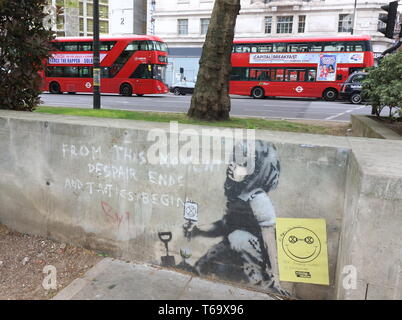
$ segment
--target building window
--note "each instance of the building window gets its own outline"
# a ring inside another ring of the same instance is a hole
[[[79,29],[80,33],[83,33],[84,31],[84,20],[83,18],[79,18]]]
[[[87,16],[93,17],[93,4],[91,3],[87,3]]]
[[[57,17],[57,30],[62,31],[60,30],[64,30],[64,15],[60,15],[58,16]]]
[[[338,28],[338,32],[351,32],[353,28],[353,15],[351,14],[340,14],[339,17]]]
[[[84,7],[82,2],[80,2],[79,5],[79,14],[80,16],[84,16]]]
[[[302,15],[298,17],[298,33],[304,33],[305,31],[305,26],[306,16],[304,15]]]
[[[108,19],[109,15],[109,9],[107,5],[100,5],[99,8],[99,18],[102,19]]]
[[[102,34],[108,34],[109,30],[109,25],[108,21],[100,21],[99,24],[99,32]]]
[[[178,19],[178,34],[181,35],[187,35],[188,33],[188,19]]]
[[[272,31],[272,17],[268,16],[270,17],[265,17],[264,24],[265,22],[265,32],[266,34],[270,34]]]
[[[48,2],[56,5],[58,14],[57,19],[56,29],[58,32],[58,36],[62,36],[63,34],[71,36],[91,36],[93,31],[93,20],[92,22],[93,14],[93,0],[76,0],[72,1],[58,0],[49,0]],[[100,34],[109,34],[109,0],[100,0],[99,3],[100,27]],[[71,9],[78,9],[78,17],[76,14],[72,15]],[[70,19],[65,18],[70,15]],[[75,29],[78,25],[78,30]]]
[[[201,26],[200,31],[201,29],[201,34],[203,35],[207,34],[208,27],[209,25],[210,19],[201,19]]]
[[[93,20],[91,19],[87,19],[87,32],[89,33],[93,32]]]
[[[292,33],[293,23],[293,16],[281,16],[277,17],[277,33]]]

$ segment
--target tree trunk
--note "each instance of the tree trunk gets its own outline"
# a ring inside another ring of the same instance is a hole
[[[214,6],[200,61],[200,67],[194,92],[188,113],[188,117],[209,121],[228,120],[230,108],[229,85],[229,78],[231,70],[231,56],[236,20],[240,10],[240,0],[215,0]]]

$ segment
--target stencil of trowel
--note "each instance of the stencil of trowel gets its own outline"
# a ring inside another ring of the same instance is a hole
[[[161,259],[162,266],[166,267],[170,267],[175,266],[175,260],[174,256],[169,256],[168,242],[169,243],[171,241],[172,237],[172,233],[170,232],[159,232],[158,235],[160,240],[165,244],[166,252],[166,256],[162,256]]]

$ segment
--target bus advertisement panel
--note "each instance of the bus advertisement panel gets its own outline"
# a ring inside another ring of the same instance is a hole
[[[88,64],[92,65],[93,63],[93,54],[91,53],[92,54],[86,53],[88,54],[79,53],[71,54],[73,53],[68,54],[64,53],[62,54],[58,53],[58,54],[54,53],[48,60],[48,65],[67,64],[72,64],[70,65],[79,64]],[[104,54],[100,54],[100,63],[105,58],[107,54],[103,53]]]
[[[335,54],[321,54],[320,57],[318,66],[318,70],[317,81],[335,81],[336,79],[336,75],[337,55]]]

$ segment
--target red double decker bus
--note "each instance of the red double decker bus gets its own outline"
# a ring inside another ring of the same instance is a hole
[[[168,87],[165,83],[166,68],[168,60],[166,44],[159,38],[154,36],[122,36],[118,37],[106,36],[100,38],[101,82],[101,92],[121,94],[127,96],[134,94],[141,96],[145,94],[168,93]],[[89,37],[67,37],[54,39],[55,50],[46,63],[46,67],[43,76],[43,85],[42,90],[52,93],[60,93],[93,92],[93,39]]]
[[[321,97],[328,101],[337,100],[342,84],[348,77],[352,73],[374,65],[374,57],[370,36],[346,36],[341,37],[257,39],[239,39],[234,41],[232,57],[232,71],[230,79],[230,94],[245,95],[257,98],[263,98],[267,96],[302,97]]]

